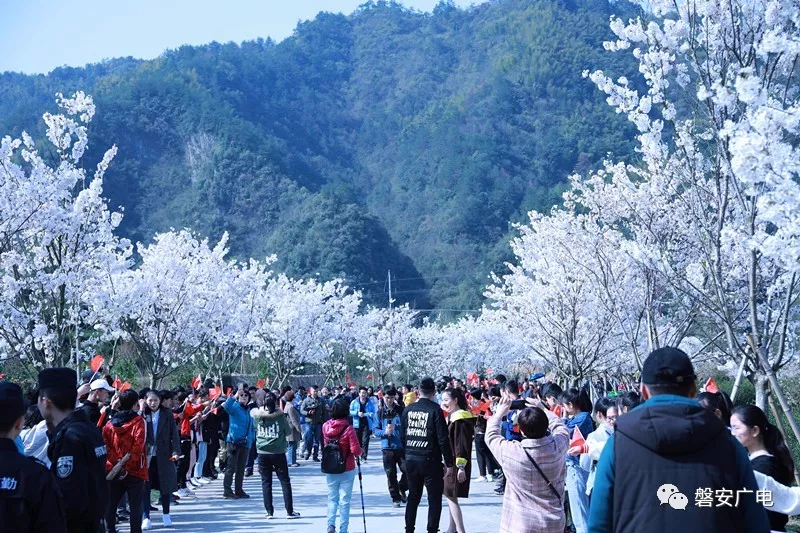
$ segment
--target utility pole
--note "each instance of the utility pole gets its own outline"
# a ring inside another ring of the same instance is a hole
[[[389,318],[389,322],[390,330],[389,328],[390,338],[390,361],[394,362],[393,328],[392,299],[391,270],[387,270],[388,280],[388,285]],[[373,381],[374,383],[374,376]]]

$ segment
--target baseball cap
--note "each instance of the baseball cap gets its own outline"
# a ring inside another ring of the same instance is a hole
[[[646,359],[642,368],[642,382],[647,385],[682,385],[697,378],[690,359],[687,354],[678,348],[670,347],[664,347],[651,352]]]
[[[436,388],[436,385],[434,381],[431,377],[424,377],[420,382],[420,391],[428,393],[431,392],[435,392]]]
[[[105,378],[95,379],[95,380],[91,382],[90,389],[92,391],[100,390],[101,389],[105,390],[109,392],[113,392],[116,390],[111,386],[110,386]]]
[[[5,426],[9,426],[18,420],[26,411],[22,390],[17,384],[6,381],[0,382],[0,425]]]

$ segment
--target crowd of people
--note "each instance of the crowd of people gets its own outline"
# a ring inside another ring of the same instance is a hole
[[[643,364],[639,391],[601,391],[592,405],[588,386],[564,389],[538,375],[522,382],[499,375],[490,381],[423,378],[417,386],[387,384],[376,391],[366,387],[311,387],[272,389],[241,384],[224,392],[212,382],[166,390],[121,388],[100,371],[86,371],[79,381],[74,369],[50,368],[40,372],[35,392],[25,395],[17,384],[0,381],[0,531],[115,532],[117,522],[128,521],[133,533],[152,528],[151,512],[160,509],[164,528],[173,526],[170,510],[183,500],[197,497],[195,490],[222,476],[222,498],[247,500],[243,478],[259,473],[266,520],[274,519],[273,473],[280,484],[287,520],[296,519],[290,472],[301,460],[319,464],[327,484],[327,533],[348,533],[355,478],[369,458],[370,443],[380,447],[389,505],[405,508],[405,532],[414,532],[423,491],[428,495],[427,532],[438,532],[445,500],[449,517],[448,533],[472,531],[460,508],[473,483],[495,483],[494,493],[503,498],[498,531],[512,533],[682,531],[785,531],[789,514],[800,512],[800,489],[792,486],[795,464],[779,429],[754,405],[732,406],[724,392],[697,392],[695,372],[688,355],[673,347],[653,351]],[[479,470],[473,478],[473,453]]]

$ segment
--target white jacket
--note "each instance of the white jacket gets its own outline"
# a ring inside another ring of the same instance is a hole
[[[49,444],[49,440],[47,436],[47,432],[46,421],[43,420],[32,428],[22,431],[20,435],[23,442],[26,456],[34,458],[43,463],[49,469],[51,465],[47,452]]]
[[[594,485],[596,470],[596,466],[595,462],[599,460],[602,451],[607,441],[611,434],[604,425],[600,425],[596,430],[589,434],[586,438],[586,444],[588,448],[588,452],[580,455],[579,462],[581,468],[589,473],[586,485],[586,494],[590,495]]]
[[[772,496],[773,506],[768,509],[771,511],[788,515],[795,515],[800,514],[800,487],[788,487],[778,482],[771,477],[765,475],[759,472],[754,471],[757,483],[760,489],[770,491]]]

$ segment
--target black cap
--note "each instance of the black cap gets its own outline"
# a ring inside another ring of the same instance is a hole
[[[682,385],[695,380],[696,376],[690,359],[687,354],[678,348],[664,347],[651,352],[646,359],[642,368],[642,382],[647,385]]]
[[[53,390],[76,389],[77,377],[75,370],[68,368],[49,368],[41,371],[38,376],[38,386],[40,390],[47,389]]]
[[[6,427],[11,425],[24,415],[26,410],[22,390],[17,384],[6,381],[0,382],[0,427]]]
[[[420,385],[420,392],[431,393],[436,391],[436,386],[434,380],[430,377],[426,377],[421,380]]]
[[[82,383],[87,384],[88,384],[92,381],[95,376],[99,374],[91,370],[87,370],[82,373],[81,378]]]

